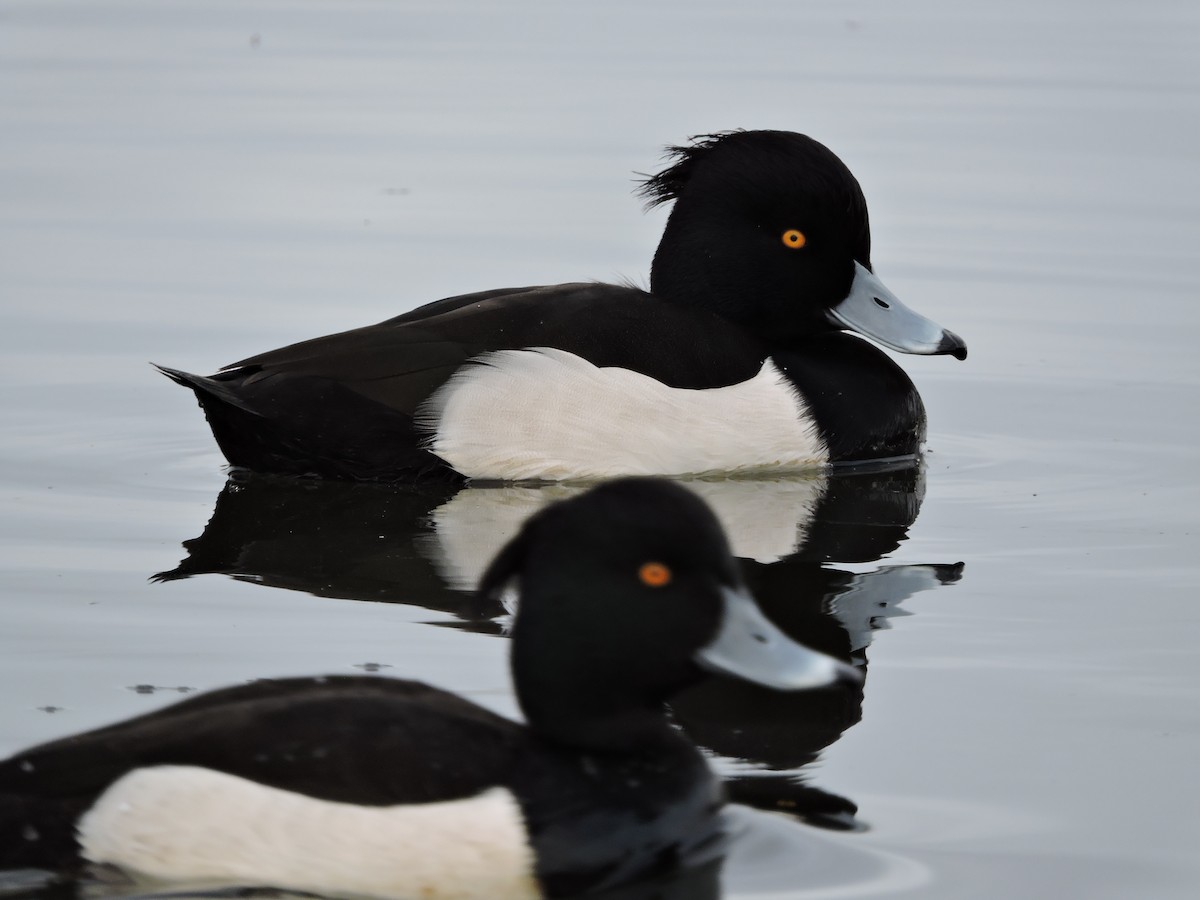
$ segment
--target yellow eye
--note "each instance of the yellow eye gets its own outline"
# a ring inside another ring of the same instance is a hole
[[[643,584],[652,587],[662,587],[669,583],[673,577],[671,571],[666,565],[656,562],[646,562],[639,568],[638,575]]]
[[[793,249],[797,249],[805,246],[807,239],[804,233],[797,229],[791,229],[784,231],[781,237],[783,244],[788,247]]]

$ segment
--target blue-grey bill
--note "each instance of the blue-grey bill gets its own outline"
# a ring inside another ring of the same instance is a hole
[[[899,352],[928,355],[949,354],[964,360],[967,353],[966,344],[960,337],[907,307],[883,284],[881,280],[858,262],[849,294],[827,313],[831,322],[839,327],[856,332]]]
[[[797,690],[820,687],[839,682],[861,683],[863,679],[859,670],[836,659],[798,644],[781,631],[764,616],[749,593],[743,589],[723,588],[722,592],[724,609],[722,621],[716,636],[696,653],[696,661],[704,668],[779,690]]]

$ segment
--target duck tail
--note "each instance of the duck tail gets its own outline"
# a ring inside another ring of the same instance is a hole
[[[229,405],[253,415],[259,415],[239,394],[216,377],[201,376],[153,363],[149,363],[158,371],[175,382],[194,391],[202,407],[207,411],[210,402],[215,401]]]

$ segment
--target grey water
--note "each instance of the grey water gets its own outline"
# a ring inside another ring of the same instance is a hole
[[[734,695],[680,703],[676,714],[734,786],[736,835],[719,877],[726,898],[1194,897],[1200,889],[1200,664],[1197,660],[1200,396],[1197,226],[1200,216],[1200,9],[1188,2],[738,2],[564,4],[547,2],[0,2],[0,753],[152,709],[189,692],[261,677],[322,672],[422,678],[512,715],[502,611],[474,608],[465,589],[500,534],[561,489],[512,488],[406,499],[402,527],[394,498],[348,489],[231,483],[192,398],[150,370],[149,360],[202,372],[273,346],[389,317],[431,299],[491,287],[588,279],[645,281],[664,211],[641,212],[633,173],[654,171],[664,144],[733,127],[800,130],[831,146],[859,177],[871,206],[875,268],[905,302],[965,337],[969,359],[901,357],[930,409],[925,470],[871,480],[701,484],[730,526],[748,574],[777,615],[844,643],[870,662],[864,692],[840,707],[780,710]]]

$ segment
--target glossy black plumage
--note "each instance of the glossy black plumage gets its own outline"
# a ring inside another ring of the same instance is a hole
[[[72,869],[77,863],[73,824],[106,786],[132,768],[173,764],[205,767],[321,799],[372,806],[460,799],[500,785],[519,796],[539,855],[539,878],[551,894],[572,893],[592,882],[617,881],[654,870],[652,855],[611,859],[595,846],[604,828],[644,825],[652,848],[654,830],[665,810],[684,821],[668,843],[683,856],[718,839],[720,792],[698,752],[684,741],[667,741],[638,752],[591,760],[584,778],[580,754],[544,741],[520,725],[447,692],[416,682],[363,676],[271,680],[210,692],[140,718],[29,750],[0,765],[0,870],[23,868]],[[23,839],[31,828],[37,841]]]
[[[24,751],[0,763],[0,868],[73,868],[78,862],[73,832],[77,819],[114,780],[133,769],[162,765],[200,766],[321,799],[375,806],[470,797],[491,786],[505,787],[517,798],[536,855],[538,879],[551,895],[637,878],[691,859],[720,838],[720,792],[699,751],[669,725],[662,705],[667,697],[700,678],[695,655],[727,627],[726,593],[740,587],[740,576],[715,518],[695,495],[669,482],[623,479],[536,514],[495,558],[479,588],[489,598],[514,585],[522,597],[512,632],[514,686],[530,726],[519,725],[451,694],[412,682],[362,676],[262,681],[207,693],[142,717]],[[670,568],[670,583],[650,587],[637,574],[647,560]]]
[[[754,131],[710,136],[673,151],[675,164],[647,181],[644,191],[651,201],[676,203],[654,258],[650,293],[617,285],[577,284],[495,290],[439,300],[380,324],[319,338],[250,357],[208,378],[164,368],[165,374],[196,392],[222,451],[232,465],[266,472],[370,480],[461,477],[450,464],[428,451],[432,427],[417,417],[423,403],[459,369],[486,351],[552,346],[602,367],[617,367],[645,374],[670,387],[704,390],[747,381],[770,359],[786,359],[785,372],[802,397],[819,394],[811,404],[818,431],[829,443],[831,462],[914,455],[924,438],[925,412],[912,382],[889,358],[871,345],[846,345],[829,315],[850,293],[860,270],[870,270],[870,234],[865,201],[855,178],[834,154],[810,138],[786,132]],[[948,332],[939,346],[910,352],[965,354],[965,344]],[[803,230],[803,249],[789,249],[779,239],[786,229]],[[527,403],[535,417],[539,398],[530,396]]]
[[[915,456],[926,438],[926,414],[923,402],[908,376],[896,363],[868,342],[852,334],[833,332],[815,336],[772,354],[772,359],[792,382],[799,385],[818,431],[828,447],[832,461],[848,463]]]

